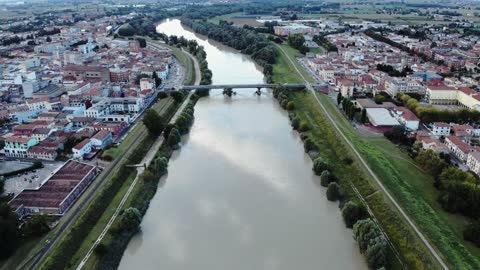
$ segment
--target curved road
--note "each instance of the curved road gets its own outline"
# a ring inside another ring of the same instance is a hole
[[[290,57],[281,46],[277,46],[282,52],[293,66],[296,71],[300,77],[304,80],[308,88],[327,117],[341,136],[347,143],[350,148],[351,148],[372,177],[385,195],[389,198],[406,221],[419,237],[435,258],[442,267],[443,269],[448,270],[449,268],[438,253],[429,242],[426,237],[418,228],[410,217],[406,213],[400,205],[390,193],[383,184],[366,162],[360,154],[353,144],[345,135],[338,126],[331,115],[326,108],[317,97],[315,92],[308,81],[303,75]]]

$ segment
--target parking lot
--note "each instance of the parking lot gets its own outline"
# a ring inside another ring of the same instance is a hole
[[[47,163],[44,163],[44,167],[40,169],[33,171],[25,173],[5,179],[5,194],[12,193],[16,195],[25,189],[35,189],[39,187],[51,174],[63,164],[63,162],[51,162]],[[20,162],[14,161],[5,161],[1,163],[8,163],[8,166],[19,166]],[[31,165],[27,164],[25,167],[29,167]],[[25,164],[24,162],[21,163]]]

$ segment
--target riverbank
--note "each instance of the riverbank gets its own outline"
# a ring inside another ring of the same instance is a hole
[[[430,247],[445,261],[448,266],[442,266],[457,269],[476,269],[480,266],[478,258],[479,250],[463,240],[461,231],[467,222],[463,217],[447,213],[439,206],[435,196],[432,178],[411,164],[410,158],[389,141],[384,138],[360,138],[352,126],[340,113],[332,101],[325,95],[316,93],[316,97],[321,104],[326,107],[328,112],[337,124],[339,128],[361,154],[369,165],[380,178],[381,182],[398,202],[415,224],[429,240],[434,247]],[[369,193],[364,193],[370,206],[377,209],[377,215],[389,232],[402,254],[408,254],[409,248],[409,242],[405,243],[403,233],[394,231],[393,222],[388,221],[391,217],[391,213],[385,212],[379,204],[382,200],[376,196],[369,196]],[[305,100],[298,100],[302,104],[306,104]],[[375,189],[381,188],[375,182]],[[404,224],[406,219],[402,217]],[[312,106],[316,105],[314,101]]]

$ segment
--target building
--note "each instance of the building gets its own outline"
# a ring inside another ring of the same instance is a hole
[[[448,151],[448,147],[444,144],[440,142],[441,141],[437,139],[433,139],[429,137],[425,137],[420,140],[422,143],[422,148],[426,150],[430,149],[438,153],[442,152],[447,153]]]
[[[436,136],[449,136],[451,131],[451,128],[449,124],[442,122],[434,122],[432,128],[432,134]]]
[[[289,24],[291,25],[283,26],[276,26],[274,27],[274,31],[275,35],[283,36],[287,36],[293,34],[311,34],[313,35],[319,33],[320,29],[308,26],[301,24]]]
[[[446,145],[455,155],[457,157],[462,161],[466,161],[469,153],[474,151],[474,148],[468,144],[459,139],[458,137],[454,136],[450,136],[446,137],[445,142]]]
[[[43,183],[38,189],[27,189],[18,194],[13,200],[9,202],[10,207],[15,210],[16,214],[21,217],[34,213],[42,213],[54,215],[64,215],[93,180],[94,180],[98,173],[95,166],[72,160],[69,160]]]
[[[469,169],[475,173],[475,174],[480,175],[480,152],[472,152],[468,154],[468,155],[466,164]]]
[[[56,159],[58,155],[57,151],[39,146],[33,146],[27,150],[27,157],[31,159],[50,160],[52,161]]]
[[[397,119],[393,117],[387,109],[383,108],[366,108],[366,113],[370,123],[374,126],[377,127],[391,127],[395,126],[400,125],[400,124]]]
[[[453,105],[458,105],[466,108],[480,110],[480,94],[473,90],[467,87],[458,87],[458,88],[442,85],[444,84],[438,84],[434,85],[427,85],[426,96],[427,99],[430,104]]]
[[[90,140],[93,147],[93,148],[103,150],[112,143],[113,139],[112,133],[110,131],[104,130],[99,130]]]
[[[420,120],[416,115],[407,108],[405,107],[396,107],[395,109],[395,113],[397,120],[409,130],[415,131],[419,129]]]
[[[76,145],[72,148],[73,154],[73,158],[79,159],[83,159],[83,156],[90,153],[92,150],[92,144],[89,138],[86,138],[78,144]]]
[[[20,158],[26,158],[27,156],[27,152],[29,148],[37,144],[38,142],[35,138],[15,136],[12,136],[5,139],[5,147],[4,145],[5,156],[9,157]]]
[[[68,65],[63,68],[63,77],[73,77],[77,80],[86,80],[106,82],[110,82],[110,72],[108,68],[99,66],[94,66],[74,65]]]

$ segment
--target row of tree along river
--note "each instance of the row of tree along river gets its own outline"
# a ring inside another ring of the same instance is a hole
[[[350,232],[344,225],[337,205],[326,200],[324,190],[319,183],[319,177],[313,174],[311,159],[304,153],[302,143],[298,135],[290,126],[286,112],[281,109],[268,91],[264,90],[261,96],[255,96],[255,89],[238,91],[234,98],[225,97],[220,90],[211,92],[210,96],[199,99],[195,109],[195,122],[189,135],[183,138],[181,150],[174,153],[169,165],[169,174],[153,199],[141,225],[141,232],[132,239],[120,263],[120,269],[309,269],[368,269]],[[209,66],[213,73],[213,84],[248,83],[263,82],[264,78],[260,68],[247,56],[192,32],[181,25],[179,20],[171,19],[158,24],[157,30],[168,35],[183,36],[204,46]]]

